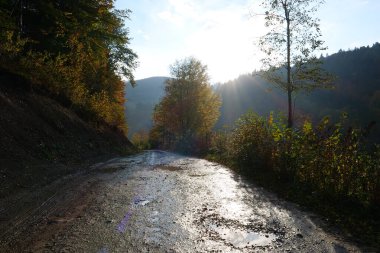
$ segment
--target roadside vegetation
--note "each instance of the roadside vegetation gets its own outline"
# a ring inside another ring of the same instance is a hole
[[[153,115],[153,127],[150,133],[150,139],[153,147],[175,150],[186,153],[190,153],[201,154],[206,152],[209,145],[212,130],[219,116],[219,110],[221,103],[220,99],[213,90],[209,82],[209,77],[207,73],[207,66],[202,64],[199,60],[189,57],[174,63],[171,67],[172,78],[166,81],[164,96],[158,105],[155,107]]]
[[[150,140],[149,139],[149,132],[142,130],[138,132],[137,132],[132,135],[131,140],[132,144],[140,151],[147,150],[151,148]]]
[[[0,42],[0,70],[9,73],[20,76],[30,83],[30,89],[34,91],[42,91],[79,113],[87,120],[98,123],[105,123],[126,133],[127,127],[124,114],[125,88],[120,76],[124,76],[134,83],[133,71],[137,65],[137,56],[129,47],[129,40],[128,30],[124,27],[124,18],[128,18],[130,11],[114,10],[114,1],[91,0],[87,1],[0,1],[0,21],[1,25]]]
[[[332,223],[338,224],[357,237],[371,243],[379,244],[378,234],[380,206],[380,146],[370,142],[366,139],[369,129],[352,128],[347,123],[347,116],[343,115],[341,120],[337,123],[333,123],[326,116],[318,125],[312,125],[311,121],[306,121],[298,127],[288,128],[284,117],[271,114],[267,119],[251,112],[242,116],[229,131],[221,131],[213,135],[210,153],[207,158],[224,164],[247,176],[254,181],[276,192],[284,197],[300,203],[321,213],[331,219]]]

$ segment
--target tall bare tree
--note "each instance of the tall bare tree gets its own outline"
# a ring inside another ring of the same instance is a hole
[[[264,70],[263,77],[270,82],[280,87],[287,93],[288,99],[288,126],[290,129],[293,125],[293,104],[292,97],[293,93],[303,89],[309,91],[316,88],[330,86],[333,80],[332,76],[321,68],[322,61],[316,57],[316,53],[325,50],[324,43],[321,39],[320,20],[313,16],[320,5],[324,3],[324,0],[262,0],[261,5],[265,10],[265,26],[270,29],[268,33],[260,38],[259,43],[260,48],[267,55],[263,60]]]

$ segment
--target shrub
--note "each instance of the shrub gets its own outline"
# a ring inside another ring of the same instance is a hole
[[[363,140],[363,131],[358,128],[346,127],[345,116],[337,124],[332,124],[327,116],[316,126],[307,120],[298,128],[291,129],[286,127],[286,123],[281,116],[276,117],[272,114],[266,119],[250,112],[239,119],[231,133],[217,134],[213,136],[211,151],[215,158],[222,162],[232,166],[247,174],[254,175],[263,172],[274,178],[289,185],[296,190],[307,190],[303,194],[311,193],[315,195],[324,196],[331,199],[353,201],[366,206],[379,206],[380,174],[380,149],[379,145],[369,148]]]

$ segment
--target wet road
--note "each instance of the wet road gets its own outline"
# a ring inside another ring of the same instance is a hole
[[[246,182],[230,170],[220,165],[199,159],[181,156],[161,151],[148,151],[136,156],[114,159],[105,163],[94,165],[90,175],[74,177],[70,181],[70,187],[57,186],[60,192],[42,203],[36,212],[29,212],[24,220],[19,222],[26,229],[18,231],[15,221],[5,232],[0,251],[9,252],[94,252],[98,253],[125,252],[360,252],[358,248],[341,240],[335,235],[331,235],[314,223],[308,214],[301,211],[294,205],[281,200],[262,189]]]

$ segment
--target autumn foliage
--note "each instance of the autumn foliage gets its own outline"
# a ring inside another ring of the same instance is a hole
[[[0,69],[21,76],[30,82],[32,90],[43,90],[78,112],[84,117],[94,122],[103,122],[122,130],[126,130],[124,111],[124,83],[119,76],[123,75],[134,83],[132,72],[136,66],[136,54],[128,47],[129,41],[128,32],[124,27],[124,18],[128,18],[129,11],[114,10],[114,1],[109,0],[69,1],[50,0],[46,1],[0,1],[0,19],[1,23],[0,44]]]
[[[189,152],[201,152],[207,147],[211,131],[219,116],[220,100],[213,90],[209,83],[209,78],[207,74],[207,68],[198,60],[194,58],[188,58],[177,62],[171,66],[171,73],[173,77],[166,82],[165,90],[165,94],[161,101],[155,108],[153,116],[154,127],[151,132],[151,139],[155,146]]]
[[[343,114],[340,121],[333,123],[327,117],[322,119],[319,124],[314,125],[309,121],[305,121],[302,125],[292,129],[287,127],[286,121],[283,117],[271,115],[267,118],[259,116],[252,112],[242,116],[230,131],[215,133],[213,137],[210,158],[228,165],[260,183],[284,196],[313,208],[334,219],[343,226],[358,234],[362,237],[373,238],[373,231],[378,228],[376,221],[379,217],[380,200],[379,196],[380,186],[380,146],[370,142],[366,139],[369,129],[362,129],[350,127],[348,123],[347,116]]]

